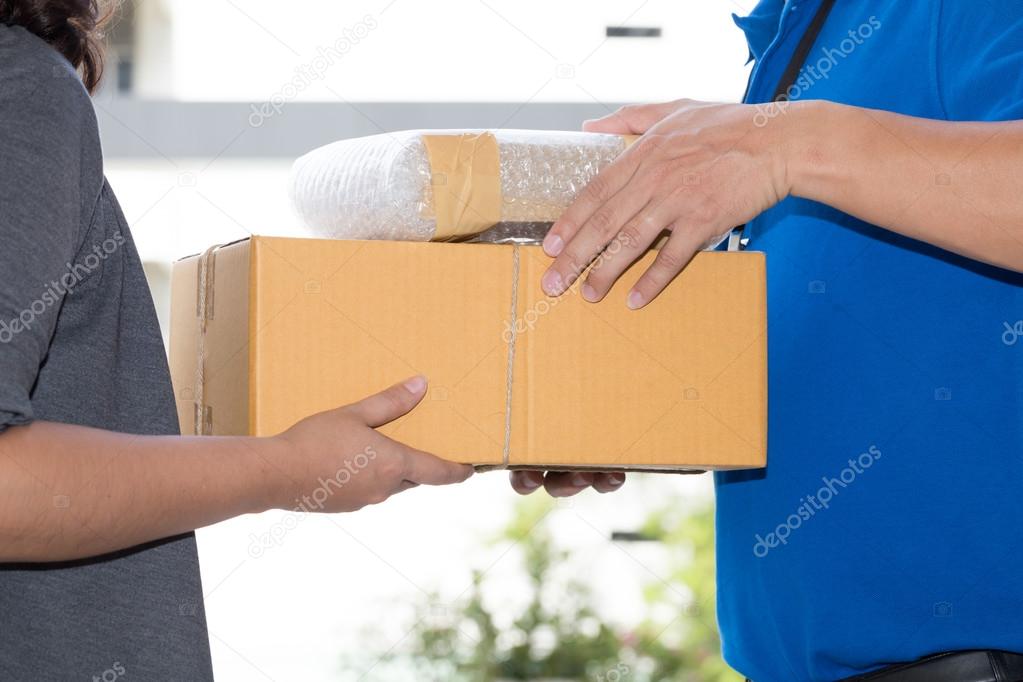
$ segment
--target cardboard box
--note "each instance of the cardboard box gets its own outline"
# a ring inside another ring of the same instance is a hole
[[[663,294],[641,311],[631,311],[623,304],[627,291],[655,256],[651,252],[626,272],[603,303],[587,304],[575,290],[555,300],[544,296],[538,283],[550,260],[539,247],[504,244],[383,242],[254,237],[176,262],[172,275],[171,365],[183,433],[273,435],[315,412],[351,403],[418,372],[430,378],[429,394],[414,412],[381,429],[385,434],[449,459],[483,467],[651,470],[755,468],[766,464],[766,319],[764,255],[756,252],[701,252]]]

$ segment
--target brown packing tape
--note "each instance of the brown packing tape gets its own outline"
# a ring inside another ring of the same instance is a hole
[[[499,153],[495,136],[489,132],[477,133],[424,135],[422,139],[426,148],[431,171],[431,183],[436,220],[435,241],[476,234],[501,221],[501,195]]]
[[[431,185],[436,224],[433,240],[438,241],[478,234],[501,221],[502,196],[500,174],[500,153],[495,135],[490,132],[473,133],[430,134],[422,136],[431,172]],[[626,148],[635,143],[641,135],[622,135]]]
[[[197,338],[194,392],[195,411],[194,422],[194,435],[212,435],[212,411],[205,401],[206,377],[206,348],[205,348],[207,324],[214,317],[214,281],[216,252],[222,245],[218,244],[210,247],[199,256],[196,281],[196,315],[198,319],[198,333]]]

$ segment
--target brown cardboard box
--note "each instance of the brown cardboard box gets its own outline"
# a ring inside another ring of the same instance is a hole
[[[272,435],[312,413],[350,403],[418,372],[430,378],[430,391],[418,409],[382,429],[385,434],[452,460],[484,466],[658,470],[753,468],[766,464],[766,320],[764,256],[758,252],[700,253],[666,291],[644,309],[632,312],[623,303],[628,290],[654,257],[650,252],[627,272],[603,302],[590,305],[573,290],[557,300],[545,297],[538,284],[549,260],[538,247],[517,245],[349,241],[254,237],[176,262],[172,276],[171,363],[183,433]]]

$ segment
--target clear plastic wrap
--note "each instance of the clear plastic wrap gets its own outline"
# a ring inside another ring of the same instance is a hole
[[[427,241],[437,236],[437,214],[434,203],[435,176],[423,135],[462,135],[471,131],[405,131],[339,141],[312,151],[295,161],[291,181],[291,196],[293,204],[312,235],[325,238]],[[627,147],[625,138],[615,135],[574,132],[491,130],[496,141],[499,159],[500,207],[498,223],[550,223],[557,219],[581,190],[600,170],[612,162]]]

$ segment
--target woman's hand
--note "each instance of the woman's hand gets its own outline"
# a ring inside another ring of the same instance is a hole
[[[472,466],[453,463],[395,441],[379,433],[374,429],[407,414],[421,401],[426,392],[426,379],[417,376],[353,404],[306,418],[275,438],[279,445],[278,456],[282,470],[290,473],[276,506],[289,509],[299,508],[305,511],[347,512],[382,502],[393,495],[420,484],[441,485],[463,482],[474,473]]]
[[[791,114],[788,109],[774,119],[767,119],[761,110],[751,105],[706,103],[681,100],[662,104],[628,106],[609,116],[583,125],[586,131],[622,134],[642,134],[641,138],[601,173],[585,189],[554,225],[543,243],[545,252],[556,259],[542,278],[542,289],[552,297],[563,293],[608,244],[617,241],[592,268],[580,291],[585,299],[592,302],[602,299],[622,272],[666,230],[672,234],[626,299],[629,308],[640,308],[649,302],[682,270],[696,252],[714,238],[747,221],[786,197],[791,190],[787,176],[787,148],[783,131]]]
[[[348,406],[311,416],[279,435],[270,438],[222,436],[142,436],[43,421],[0,431],[0,563],[64,561],[99,555],[203,527],[239,515],[277,508],[315,512],[352,511],[419,484],[445,484],[463,481],[473,473],[472,467],[446,461],[391,440],[374,429],[409,412],[424,397],[427,382],[419,376]]]

